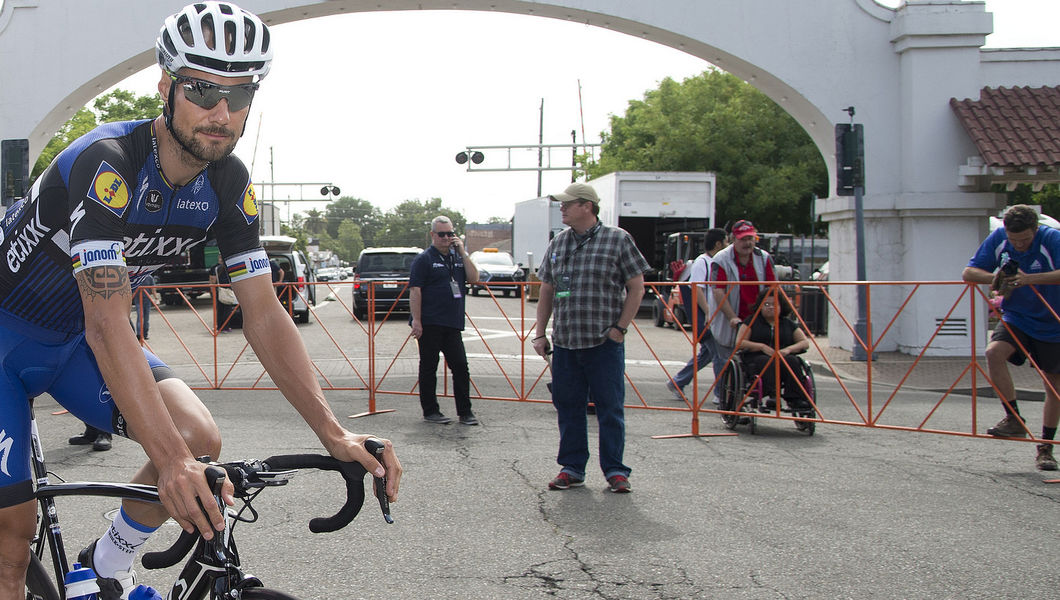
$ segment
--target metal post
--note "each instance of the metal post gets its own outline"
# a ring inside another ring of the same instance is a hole
[[[811,199],[811,248],[809,266],[809,274],[811,277],[815,270],[815,230],[816,216],[815,209],[817,197],[814,193]]]
[[[576,180],[577,160],[576,137],[576,130],[571,129],[572,147],[572,158],[571,181],[573,184]]]
[[[857,287],[858,313],[855,325],[855,334],[864,341],[864,345],[855,342],[851,359],[855,361],[868,361],[868,355],[865,345],[873,343],[868,337],[867,315],[865,282],[867,278],[866,269],[865,243],[863,200],[863,190],[862,186],[856,186],[855,191],[856,261],[856,276],[859,283]]]
[[[538,171],[537,194],[538,198],[542,197],[542,172],[541,168],[543,165],[543,148],[539,147],[538,152]],[[542,97],[540,102],[539,115],[539,145],[543,143],[543,109],[544,101]]]

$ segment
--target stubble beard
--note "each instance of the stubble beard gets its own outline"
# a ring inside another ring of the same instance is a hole
[[[201,128],[192,131],[190,135],[185,133],[178,127],[174,126],[172,131],[183,150],[198,162],[213,162],[223,159],[232,153],[238,140],[229,130],[221,128],[213,129]],[[232,142],[225,144],[215,144],[207,145],[195,137],[196,131],[214,134],[222,133],[231,137]]]

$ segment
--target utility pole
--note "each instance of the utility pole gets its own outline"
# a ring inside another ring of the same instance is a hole
[[[542,171],[541,169],[543,165],[543,149],[539,146],[543,144],[543,109],[544,101],[542,97],[540,104],[539,113],[539,127],[538,170],[537,197],[541,197],[542,193]]]

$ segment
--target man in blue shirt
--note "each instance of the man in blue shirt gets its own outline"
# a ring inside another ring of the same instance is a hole
[[[455,232],[451,220],[443,215],[432,219],[431,235],[432,245],[415,258],[410,268],[410,318],[413,336],[417,338],[419,349],[419,395],[425,421],[438,424],[448,424],[452,420],[442,414],[436,396],[436,386],[439,351],[443,354],[453,375],[453,390],[460,423],[467,425],[478,425],[478,421],[471,409],[469,370],[462,338],[464,324],[466,284],[478,282],[478,272]]]
[[[970,283],[991,284],[1002,290],[1002,316],[985,351],[990,378],[1002,397],[1006,417],[994,427],[987,430],[988,434],[1001,437],[1026,437],[1028,430],[1019,413],[1015,395],[1015,388],[1006,363],[1021,365],[1026,359],[1025,350],[1048,381],[1043,412],[1042,440],[1054,440],[1060,415],[1060,400],[1056,392],[1060,387],[1060,324],[1052,312],[1060,312],[1060,287],[1051,284],[1060,283],[1060,272],[1054,262],[1060,255],[1060,231],[1038,224],[1038,216],[1034,209],[1025,205],[1015,205],[1004,211],[1003,226],[992,232],[981,245],[962,273],[963,280]],[[1037,445],[1036,467],[1040,470],[1058,470],[1050,442]]]

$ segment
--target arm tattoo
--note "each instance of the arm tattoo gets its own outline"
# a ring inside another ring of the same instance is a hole
[[[80,291],[84,297],[93,301],[98,298],[105,300],[115,295],[131,296],[130,286],[126,267],[116,266],[101,266],[88,268],[77,273],[76,278]]]

